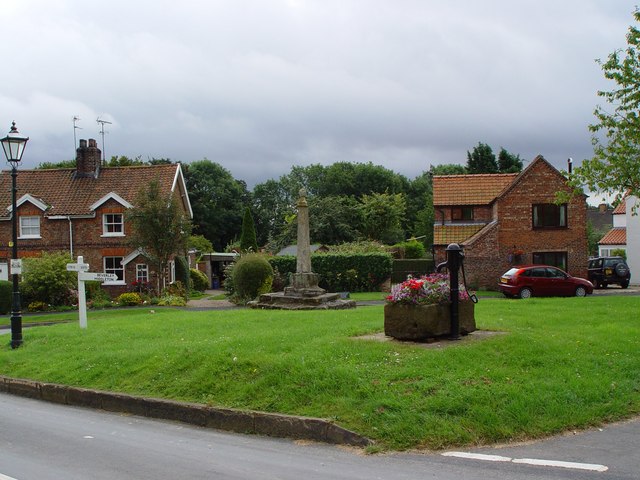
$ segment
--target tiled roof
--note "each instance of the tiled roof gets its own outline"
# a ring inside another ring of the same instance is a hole
[[[625,195],[613,211],[613,214],[625,214],[626,212],[626,197]]]
[[[61,216],[92,215],[90,206],[113,191],[129,203],[134,204],[139,190],[154,180],[158,181],[162,191],[168,193],[172,189],[179,165],[147,165],[145,166],[119,167],[105,167],[100,169],[98,178],[75,177],[75,169],[55,169],[17,170],[17,199],[28,194],[50,207],[45,211],[46,216]],[[0,176],[0,218],[10,216],[11,195],[11,171],[1,171]]]
[[[612,229],[599,241],[599,245],[626,245],[627,242],[626,237],[626,227],[617,227]]]
[[[511,174],[483,174],[459,175],[433,176],[433,200],[434,206],[457,205],[488,205],[507,187],[513,182],[518,175],[516,172]]]
[[[482,224],[475,224],[471,225],[434,225],[434,245],[447,245],[451,243],[462,243],[482,229],[486,225]]]

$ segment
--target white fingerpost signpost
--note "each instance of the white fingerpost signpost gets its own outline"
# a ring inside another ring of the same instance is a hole
[[[87,328],[87,317],[86,300],[85,281],[108,281],[117,280],[117,274],[102,273],[102,272],[97,273],[89,272],[89,264],[84,263],[83,256],[77,256],[77,263],[68,263],[66,266],[67,271],[75,271],[78,275],[78,295],[79,317],[79,323],[81,328]]]

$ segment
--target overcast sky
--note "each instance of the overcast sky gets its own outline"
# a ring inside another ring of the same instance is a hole
[[[634,1],[615,0],[211,0],[19,0],[2,0],[0,38],[3,51],[0,87],[0,134],[5,135],[14,119],[21,133],[30,137],[21,168],[75,158],[73,116],[79,116],[77,138],[94,138],[103,146],[96,118],[106,119],[104,145],[107,158],[116,155],[169,158],[187,163],[206,158],[221,164],[250,186],[288,173],[292,165],[329,164],[339,161],[374,162],[413,178],[437,163],[466,163],[466,153],[479,142],[488,143],[497,154],[501,146],[529,161],[539,153],[559,168],[565,168],[568,156],[577,164],[592,154],[588,125],[594,121],[593,108],[600,102],[596,90],[610,88],[595,60],[626,46],[625,35],[633,19]]]

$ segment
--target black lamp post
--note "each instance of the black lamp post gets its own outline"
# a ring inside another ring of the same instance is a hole
[[[12,241],[10,245],[12,248],[12,259],[18,260],[17,237],[17,204],[16,197],[17,189],[16,185],[17,173],[17,167],[21,161],[28,137],[24,137],[19,133],[13,121],[9,134],[0,140],[7,160],[11,165],[12,170],[11,174],[12,178]],[[11,348],[18,348],[22,343],[22,327],[21,304],[18,278],[18,274],[14,272],[14,266],[12,265],[12,275],[13,287],[11,321]]]

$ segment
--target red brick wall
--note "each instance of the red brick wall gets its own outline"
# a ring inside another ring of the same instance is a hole
[[[498,224],[486,234],[472,243],[463,245],[465,254],[465,269],[468,283],[475,288],[496,289],[499,276],[507,270],[515,263],[532,263],[532,253],[537,252],[567,252],[569,274],[586,278],[588,255],[586,237],[586,202],[583,196],[577,195],[567,204],[567,228],[549,229],[534,229],[532,223],[532,204],[555,203],[555,192],[567,189],[564,179],[554,168],[544,161],[538,161],[522,175],[514,187],[496,201],[494,208]],[[436,263],[445,260],[444,247],[437,247],[436,252]],[[522,254],[518,257],[513,257],[514,250]]]

